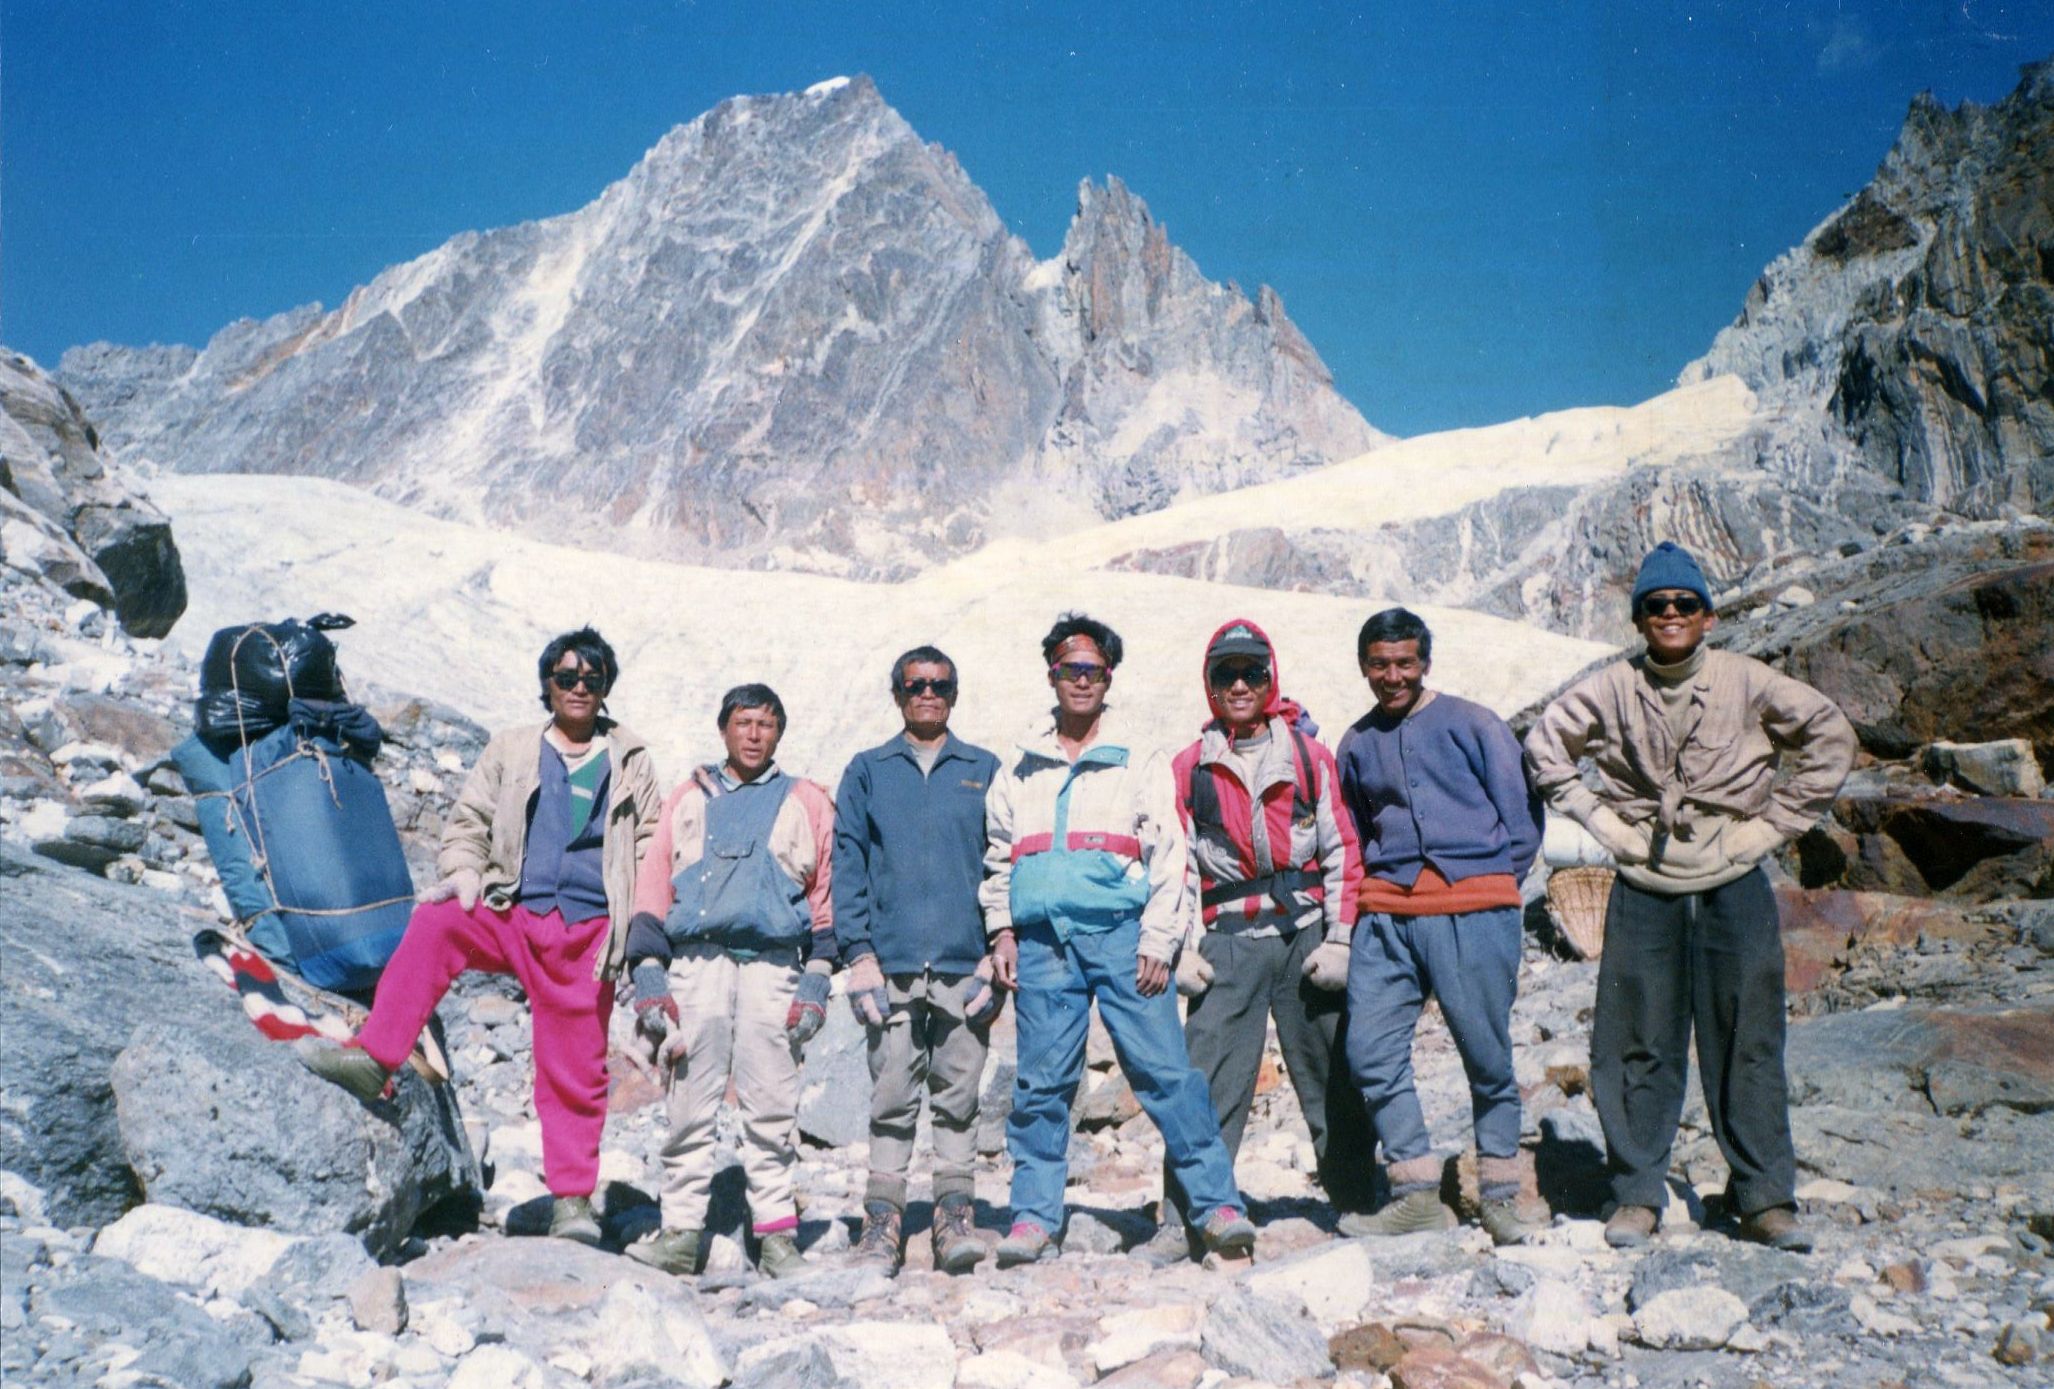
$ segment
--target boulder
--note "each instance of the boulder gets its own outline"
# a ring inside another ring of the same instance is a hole
[[[249,1024],[234,995],[196,961],[189,943],[193,922],[158,893],[108,882],[0,847],[0,946],[10,964],[0,975],[0,1087],[11,1103],[0,1123],[0,1164],[44,1188],[52,1218],[67,1224],[106,1225],[143,1199],[184,1207],[230,1222],[304,1234],[349,1230],[379,1254],[395,1251],[419,1215],[447,1198],[475,1199],[477,1178],[452,1091],[404,1074],[398,1101],[369,1108],[308,1076],[286,1048],[268,1041]]]
[[[184,573],[168,520],[146,499],[112,476],[100,452],[98,435],[75,400],[26,357],[0,349],[0,485],[6,500],[0,507],[0,549],[17,568],[31,551],[34,569],[72,593],[113,608],[126,632],[139,637],[163,637],[186,608],[187,595]]]
[[[1260,1296],[1244,1288],[1235,1288],[1220,1296],[1208,1309],[1201,1338],[1201,1352],[1208,1363],[1233,1375],[1279,1383],[1333,1377],[1334,1369],[1323,1334],[1301,1308]]]
[[[2031,744],[2021,737],[1978,743],[1935,742],[1924,751],[1927,774],[1977,793],[1993,796],[2038,797],[2047,785]]]
[[[2054,646],[2044,635],[2054,628],[2054,528],[2032,524],[2009,528],[1962,527],[1916,543],[1884,546],[1813,570],[1807,581],[1834,600],[1799,609],[1774,608],[1721,626],[1714,643],[1763,659],[1832,698],[1850,718],[1865,749],[1882,758],[1909,758],[1930,743],[2023,739],[2044,762],[2054,751]]]
[[[1912,947],[1924,942],[1976,943],[1998,938],[2005,926],[1951,903],[1921,897],[1840,890],[1809,890],[1785,883],[1776,888],[1785,956],[1785,989],[1794,998],[1804,998],[1836,980],[1859,953],[1867,950]]]

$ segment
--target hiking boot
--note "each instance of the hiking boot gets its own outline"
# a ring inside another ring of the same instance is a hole
[[[1651,1207],[1621,1204],[1617,1207],[1605,1225],[1603,1233],[1606,1244],[1614,1249],[1632,1249],[1644,1247],[1649,1243],[1658,1225],[1658,1212]]]
[[[986,1255],[985,1245],[975,1232],[972,1200],[968,1195],[955,1194],[941,1198],[936,1205],[931,1235],[935,1269],[952,1274],[969,1273]]]
[[[660,1230],[652,1237],[630,1245],[625,1252],[629,1258],[672,1275],[684,1276],[696,1273],[700,1262],[703,1235],[700,1229]]]
[[[1172,1209],[1149,1241],[1129,1251],[1133,1256],[1151,1267],[1167,1268],[1190,1262],[1194,1253],[1189,1231],[1178,1213]]]
[[[1052,1237],[1039,1226],[1031,1222],[1020,1221],[1014,1224],[1006,1237],[999,1242],[996,1248],[996,1261],[999,1268],[1006,1268],[1024,1264],[1053,1260],[1059,1257],[1060,1249]]]
[[[865,1218],[860,1236],[851,1256],[851,1262],[875,1266],[887,1276],[896,1276],[902,1264],[902,1214],[899,1208],[885,1200],[870,1200],[865,1203]]]
[[[1520,1211],[1517,1197],[1483,1201],[1479,1222],[1498,1247],[1521,1244],[1544,1226],[1543,1222],[1530,1219]]]
[[[1228,1206],[1220,1206],[1213,1211],[1199,1232],[1206,1253],[1227,1260],[1252,1259],[1256,1240],[1256,1228],[1241,1210]]]
[[[300,1063],[316,1075],[344,1089],[367,1104],[383,1098],[393,1074],[358,1046],[341,1044],[312,1034],[297,1039],[293,1044],[293,1051]]]
[[[1740,1239],[1790,1252],[1807,1253],[1813,1250],[1813,1236],[1800,1224],[1793,1207],[1785,1205],[1772,1207],[1749,1214],[1741,1219],[1737,1233]]]
[[[1437,1190],[1430,1188],[1414,1191],[1394,1199],[1374,1213],[1347,1215],[1338,1222],[1339,1232],[1350,1237],[1392,1237],[1424,1232],[1438,1232],[1453,1228],[1457,1222],[1455,1214],[1442,1203]]]
[[[762,1236],[758,1264],[761,1272],[774,1279],[784,1279],[802,1275],[810,1269],[811,1263],[799,1249],[793,1234],[779,1232]]]
[[[584,1196],[571,1197],[556,1197],[552,1203],[548,1233],[551,1237],[565,1239],[594,1248],[602,1243],[603,1233],[589,1198]]]

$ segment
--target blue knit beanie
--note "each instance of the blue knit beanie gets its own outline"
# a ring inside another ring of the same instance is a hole
[[[1671,542],[1663,541],[1647,555],[1640,566],[1632,594],[1632,611],[1637,617],[1642,600],[1648,593],[1665,589],[1679,589],[1695,593],[1709,609],[1712,602],[1702,570],[1690,553]]]

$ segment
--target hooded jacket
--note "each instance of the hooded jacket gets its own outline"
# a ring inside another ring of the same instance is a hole
[[[1345,943],[1351,938],[1362,867],[1354,826],[1340,802],[1338,769],[1331,751],[1300,728],[1302,709],[1282,694],[1282,676],[1274,645],[1260,626],[1243,618],[1225,623],[1208,639],[1200,673],[1212,717],[1171,763],[1180,816],[1191,843],[1186,893],[1199,905],[1198,922],[1203,929],[1285,931],[1321,926],[1327,940]],[[1231,754],[1231,738],[1219,698],[1209,682],[1207,666],[1213,646],[1232,628],[1241,627],[1265,645],[1272,675],[1262,712],[1270,735],[1254,769],[1253,785],[1244,785]],[[1257,889],[1244,896],[1222,899],[1218,889],[1245,882]]]

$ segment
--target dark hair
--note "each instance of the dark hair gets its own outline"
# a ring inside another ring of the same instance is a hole
[[[605,686],[600,692],[602,702],[618,680],[619,666],[613,647],[590,625],[556,636],[545,647],[538,661],[538,673],[541,701],[545,709],[550,708],[550,676],[566,653],[576,653],[582,666],[601,673]]]
[[[932,645],[922,645],[904,652],[893,664],[891,674],[891,689],[894,694],[902,692],[905,671],[910,665],[918,663],[947,665],[952,679],[957,678],[958,672],[955,663],[940,649]]]
[[[1043,639],[1042,648],[1044,662],[1053,666],[1058,648],[1069,638],[1082,635],[1093,641],[1103,655],[1109,670],[1117,668],[1123,657],[1123,643],[1117,633],[1107,625],[1080,613],[1072,612],[1061,616]]]
[[[785,730],[787,721],[785,708],[776,692],[764,683],[748,683],[733,687],[723,695],[717,719],[717,727],[724,732],[733,713],[739,709],[768,708],[777,720],[780,737]]]
[[[1418,642],[1418,654],[1422,661],[1431,661],[1432,637],[1430,629],[1418,615],[1403,607],[1394,607],[1378,612],[1367,619],[1359,631],[1357,643],[1358,667],[1366,662],[1369,645],[1379,642],[1401,642],[1411,640]]]

